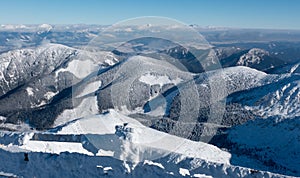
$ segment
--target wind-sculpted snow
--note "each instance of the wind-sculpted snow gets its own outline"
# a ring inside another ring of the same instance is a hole
[[[195,142],[163,133],[146,127],[135,120],[120,114],[111,109],[110,112],[105,114],[76,120],[44,133],[13,133],[5,132],[0,139],[0,157],[7,161],[0,166],[2,171],[19,176],[29,177],[33,176],[54,177],[63,175],[65,177],[77,177],[88,176],[95,177],[99,176],[122,177],[183,177],[185,173],[189,177],[203,176],[220,177],[280,177],[281,175],[230,165],[229,160],[231,155],[227,152],[221,150],[214,146],[200,142]],[[127,122],[129,127],[133,129],[130,139],[126,140],[115,134],[115,126]],[[24,160],[24,153],[28,153],[28,160]],[[84,127],[89,127],[89,130],[85,130]],[[93,149],[96,154],[92,154]],[[91,144],[95,146],[92,149]],[[109,151],[111,155],[107,154]]]
[[[206,162],[197,158],[191,159],[189,158],[181,159],[179,155],[167,156],[164,158],[158,160],[154,160],[155,163],[163,165],[164,169],[155,165],[149,165],[149,160],[138,164],[130,173],[121,161],[111,157],[93,157],[77,153],[70,153],[66,152],[59,154],[55,154],[39,152],[35,152],[29,153],[29,162],[24,162],[24,153],[13,153],[8,151],[0,150],[0,156],[6,161],[5,164],[1,164],[0,169],[6,172],[0,172],[0,175],[4,175],[4,177],[10,177],[14,175],[17,177],[33,177],[37,176],[48,177],[58,177],[62,176],[67,178],[82,177],[110,177],[117,178],[121,177],[130,178],[137,178],[146,177],[157,178],[164,177],[169,178],[184,177],[180,174],[180,170],[184,169],[191,174],[186,177],[226,177],[231,178],[246,177],[250,178],[254,176],[259,178],[268,177],[280,178],[281,177],[289,177],[283,175],[271,173],[266,171],[258,171],[251,169],[228,165]]]

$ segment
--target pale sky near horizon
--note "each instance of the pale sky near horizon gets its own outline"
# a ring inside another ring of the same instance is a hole
[[[201,26],[215,26],[226,27],[249,28],[291,29],[300,29],[300,24],[299,20],[300,14],[300,1],[296,0],[150,0],[146,1],[140,0],[58,0],[0,0],[0,24],[40,24],[44,23],[55,24],[96,24],[109,25],[130,18],[145,16],[161,16],[175,19],[187,24],[197,24]]]

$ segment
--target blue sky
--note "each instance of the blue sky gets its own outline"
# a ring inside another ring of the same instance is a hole
[[[0,0],[0,24],[39,24],[43,23],[58,24],[77,24],[81,23],[88,24],[112,24],[125,19],[143,16],[162,16],[176,19],[187,24],[198,24],[202,26],[219,26],[232,27],[255,28],[293,29],[300,29],[300,0],[147,0],[149,1],[138,0],[70,0]]]

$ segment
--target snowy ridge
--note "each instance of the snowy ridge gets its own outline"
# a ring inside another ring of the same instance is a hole
[[[287,118],[292,117],[299,116],[300,106],[299,108],[300,92],[300,87],[299,83],[300,77],[298,74],[288,74],[284,75],[278,75],[277,79],[273,81],[273,83],[255,88],[249,91],[240,92],[238,97],[234,94],[230,96],[229,100],[233,99],[233,103],[234,102],[242,103],[248,109],[253,110],[257,114],[263,117],[268,117],[276,115],[279,115]]]
[[[121,114],[113,110],[110,110],[109,114],[101,115],[97,116],[93,118],[89,118],[82,120],[78,120],[66,127],[62,128],[63,129],[57,133],[62,134],[68,134],[72,133],[81,134],[98,134],[102,135],[109,134],[114,134],[116,125],[121,125],[124,123],[129,123],[129,126],[133,128],[134,132],[131,136],[132,143],[139,145],[142,153],[147,152],[142,150],[151,148],[153,149],[164,150],[168,152],[173,152],[191,157],[198,158],[220,163],[229,164],[230,154],[227,153],[220,150],[216,147],[204,143],[191,141],[174,136],[154,130],[144,126],[137,121]],[[194,148],[191,150],[188,148],[190,147]],[[192,151],[193,150],[198,150],[196,152]],[[147,157],[144,153],[143,156]]]
[[[257,171],[245,168],[230,165],[230,154],[206,143],[189,141],[185,139],[173,136],[147,128],[134,119],[129,118],[111,109],[108,113],[77,120],[56,129],[51,132],[42,133],[44,137],[36,137],[34,133],[29,133],[20,135],[16,134],[13,135],[9,134],[5,137],[1,137],[0,154],[7,161],[6,165],[14,164],[16,159],[23,160],[18,164],[14,166],[19,168],[15,170],[13,167],[0,165],[1,170],[20,176],[25,172],[27,176],[34,175],[38,172],[49,173],[42,170],[47,166],[51,172],[49,175],[65,175],[65,177],[80,176],[85,169],[84,173],[94,177],[109,175],[113,177],[141,177],[145,170],[148,170],[147,176],[156,177],[180,177],[184,176],[193,177],[251,177],[253,173],[258,177],[272,176],[273,177],[280,177],[280,175],[273,174],[269,172]],[[128,126],[134,131],[125,140],[114,133],[115,125],[122,124],[126,122]],[[106,152],[111,151],[114,155],[103,155],[93,156],[91,144],[98,149]],[[7,144],[3,138],[8,138],[18,141],[13,144]],[[23,161],[25,151],[29,153],[29,162]],[[76,136],[84,134],[86,139],[80,140],[76,142]],[[75,139],[73,142],[66,141],[66,138],[70,138]],[[71,171],[80,167],[81,172]],[[26,164],[31,165],[24,169]],[[61,140],[57,138],[66,136]],[[42,164],[34,164],[39,161]],[[69,165],[56,167],[58,165]],[[72,161],[70,160],[82,160],[80,161]],[[55,137],[58,141],[54,141]],[[152,160],[151,157],[156,159]]]
[[[281,76],[273,75],[269,75],[265,73],[258,70],[243,66],[236,66],[234,67],[230,67],[222,69],[216,71],[208,72],[208,75],[212,75],[212,77],[222,79],[220,80],[225,80],[226,85],[228,94],[230,94],[239,91],[246,90],[260,86],[262,86],[275,81]]]

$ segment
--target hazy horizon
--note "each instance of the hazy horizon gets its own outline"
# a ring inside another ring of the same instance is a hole
[[[104,1],[89,0],[84,2],[77,0],[69,1],[71,0],[61,1],[57,0],[49,1],[44,1],[30,0],[26,1],[16,0],[5,0],[0,2],[0,24],[91,24],[108,25],[116,23],[123,20],[143,16],[160,16],[175,19],[186,24],[197,24],[201,26],[209,26],[235,28],[282,29],[300,29],[300,23],[298,23],[300,1],[285,1],[281,0],[273,1],[267,0],[262,2],[258,0],[248,1],[236,1],[238,0],[222,1],[219,0],[211,1],[206,0],[200,1],[187,0],[187,1],[174,0],[156,1],[158,0],[144,2],[132,0],[133,1],[126,0],[122,1],[118,0]]]

